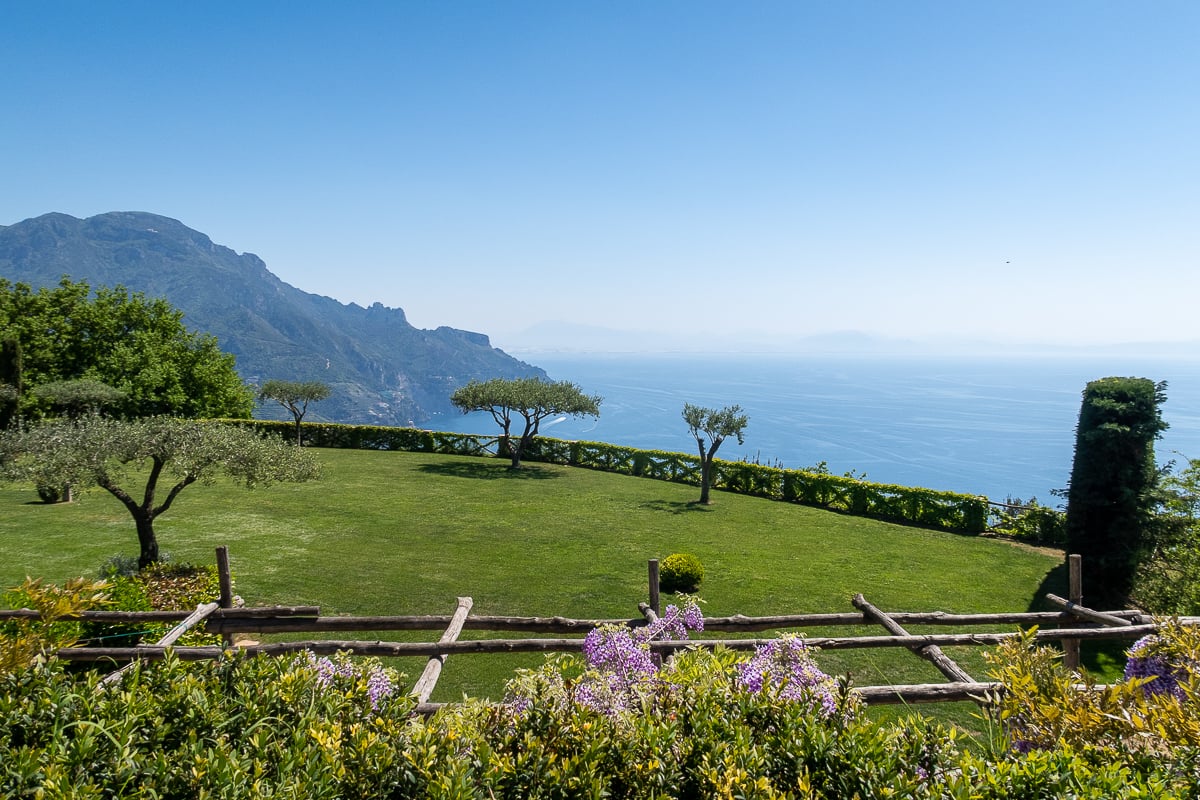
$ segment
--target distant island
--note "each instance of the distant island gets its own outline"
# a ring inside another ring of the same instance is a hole
[[[475,378],[545,376],[544,371],[494,348],[485,334],[444,327],[428,330],[412,327],[402,309],[375,304],[367,308],[304,292],[278,279],[255,254],[234,252],[174,219],[145,212],[113,212],[82,219],[55,212],[0,228],[0,277],[37,288],[55,286],[64,276],[96,286],[124,286],[129,290],[165,299],[184,312],[187,327],[216,336],[223,350],[235,354],[240,375],[254,384],[268,379],[319,380],[332,386],[332,397],[314,406],[307,419],[387,425],[419,425],[448,414],[459,414],[448,401],[453,390]],[[274,404],[261,406],[260,415],[271,419],[286,412]]]

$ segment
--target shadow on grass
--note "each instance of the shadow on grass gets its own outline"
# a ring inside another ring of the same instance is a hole
[[[641,504],[641,507],[653,511],[662,511],[673,514],[678,515],[690,512],[701,512],[708,513],[712,510],[711,506],[702,504],[696,501],[689,501],[685,502],[675,501],[656,500]]]
[[[1064,598],[1069,594],[1068,583],[1068,567],[1066,563],[1062,563],[1047,572],[1030,601],[1027,610],[1031,612],[1046,611],[1060,611],[1059,607],[1053,605],[1046,600],[1046,594],[1052,593]]]
[[[485,463],[481,464],[459,463],[427,463],[419,466],[419,470],[427,474],[470,479],[493,480],[507,479],[520,480],[540,480],[558,478],[562,476],[561,472],[545,469],[544,467],[524,465],[516,470],[505,464]]]
[[[1080,648],[1080,665],[1104,682],[1117,680],[1121,677],[1126,659],[1125,652],[1134,640],[1118,639],[1107,640],[1083,641]],[[1028,611],[1060,611],[1059,607],[1048,602],[1045,598],[1047,593],[1053,593],[1061,597],[1067,597],[1069,593],[1069,583],[1068,567],[1065,563],[1057,566],[1046,574],[1029,604]]]

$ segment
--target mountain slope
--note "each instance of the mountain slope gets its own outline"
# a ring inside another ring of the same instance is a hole
[[[55,212],[0,228],[0,276],[36,287],[56,285],[64,275],[98,286],[121,285],[152,297],[163,297],[184,312],[187,327],[216,335],[223,350],[235,354],[240,374],[254,383],[267,379],[320,380],[332,385],[332,397],[314,406],[308,418],[396,425],[422,424],[439,415],[458,412],[448,403],[451,391],[472,379],[545,375],[542,371],[493,348],[485,335],[444,327],[428,331],[410,326],[402,310],[376,305],[366,308],[303,292],[281,281],[252,253],[239,254],[175,220],[144,212],[114,212],[81,219]],[[280,417],[284,410],[263,406],[262,416]]]

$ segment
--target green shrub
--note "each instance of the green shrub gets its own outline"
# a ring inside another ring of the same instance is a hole
[[[415,701],[399,692],[378,693],[380,675],[393,687],[398,679],[371,660],[230,656],[214,662],[167,661],[137,666],[112,687],[100,689],[97,675],[71,674],[53,659],[0,678],[0,797],[82,797],[529,798],[909,798],[913,800],[999,800],[1013,798],[1180,798],[1197,796],[1197,714],[1175,698],[1147,717],[1124,712],[1150,706],[1139,682],[1099,699],[1078,694],[1079,677],[1060,670],[1053,657],[1025,640],[1005,647],[997,656],[1007,689],[1005,730],[1044,737],[1025,753],[1008,744],[964,743],[955,731],[914,715],[883,724],[861,714],[820,714],[808,703],[786,701],[783,691],[743,691],[745,657],[726,649],[689,649],[670,659],[640,706],[612,715],[560,697],[584,668],[578,658],[557,656],[517,679],[527,704],[464,703],[445,708],[427,720],[412,716]],[[852,703],[852,690],[841,683],[839,702]]]
[[[1009,498],[1006,503],[993,512],[992,530],[1031,544],[1062,547],[1066,544],[1065,513],[1042,505],[1033,497],[1027,503],[1018,498]]]
[[[1144,652],[1132,647],[1127,680],[1100,687],[1087,672],[1077,673],[1062,666],[1060,650],[1032,646],[1032,633],[1009,641],[988,655],[992,677],[1004,685],[992,709],[1013,750],[1020,752],[1071,748],[1097,763],[1119,760],[1156,759],[1175,752],[1200,752],[1200,628],[1172,624],[1164,626],[1159,633],[1138,643]]]
[[[681,553],[676,553],[668,556],[661,562],[659,574],[659,585],[662,592],[671,594],[680,592],[689,594],[694,593],[698,590],[704,576],[704,568],[699,559],[693,555]]]
[[[0,623],[0,675],[21,671],[36,660],[62,647],[71,646],[81,637],[82,623],[60,619],[89,608],[93,608],[105,601],[107,584],[80,578],[69,581],[62,587],[42,583],[40,579],[27,578],[22,586],[9,590],[2,597],[5,607],[16,609],[26,608],[40,612],[40,619],[11,619]]]
[[[101,567],[101,575],[108,575],[105,610],[134,611],[193,610],[199,605],[217,600],[219,596],[219,578],[215,566],[200,566],[159,562],[139,571],[129,571],[129,560],[114,556]],[[156,641],[168,632],[176,623],[111,623],[89,622],[83,624],[80,636],[88,646],[123,647]],[[177,643],[181,645],[220,644],[221,636],[205,633],[201,626],[190,629]]]

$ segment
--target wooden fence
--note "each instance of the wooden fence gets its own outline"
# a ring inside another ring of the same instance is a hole
[[[473,615],[471,597],[459,598],[454,613],[446,615],[371,616],[323,616],[317,606],[233,607],[228,589],[228,556],[223,547],[217,552],[223,597],[194,610],[141,612],[87,611],[66,620],[132,624],[175,622],[180,623],[157,644],[126,647],[71,647],[56,651],[61,660],[119,665],[138,660],[159,660],[169,651],[184,661],[222,658],[235,634],[443,631],[437,642],[409,642],[326,639],[246,644],[241,651],[279,656],[309,651],[321,656],[345,652],[359,656],[429,658],[428,664],[412,689],[424,714],[441,706],[427,702],[449,655],[474,654],[576,652],[582,649],[584,635],[595,627],[611,623],[639,626],[654,620],[658,612],[658,561],[649,561],[649,603],[639,603],[640,616],[629,619],[588,619]],[[854,612],[749,617],[742,615],[705,618],[705,639],[650,642],[651,651],[664,654],[691,647],[752,650],[770,639],[714,637],[714,633],[746,634],[755,632],[874,625],[884,628],[882,635],[806,636],[807,645],[826,651],[900,646],[929,661],[947,677],[946,683],[854,687],[867,704],[944,702],[970,700],[983,704],[999,684],[977,680],[940,650],[950,646],[994,646],[1022,634],[1019,630],[911,634],[905,626],[915,625],[966,628],[1006,625],[1039,628],[1033,637],[1039,642],[1064,642],[1067,666],[1078,667],[1078,643],[1084,640],[1135,639],[1158,630],[1156,621],[1136,611],[1101,612],[1079,605],[1079,557],[1071,556],[1071,600],[1047,595],[1058,611],[973,614],[883,611],[860,594],[853,599]],[[196,625],[225,638],[226,646],[171,646],[184,630]],[[525,634],[519,638],[458,640],[463,630]],[[35,610],[0,611],[0,619],[39,618]],[[1199,624],[1200,618],[1184,618],[1186,624]]]

